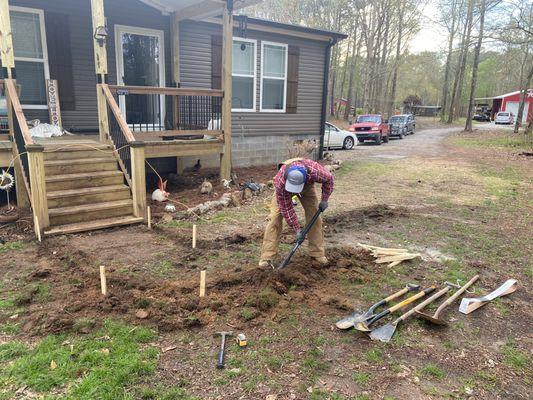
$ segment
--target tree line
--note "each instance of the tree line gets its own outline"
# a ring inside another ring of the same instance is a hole
[[[333,48],[329,80],[328,99],[330,117],[349,119],[359,113],[381,113],[387,116],[403,111],[404,103],[419,103],[441,107],[440,120],[450,123],[465,117],[465,130],[471,130],[476,97],[487,97],[523,89],[519,115],[523,110],[525,93],[531,85],[533,70],[533,3],[527,0],[266,0],[252,9],[254,16],[268,19],[346,33],[349,37]],[[409,44],[424,24],[432,23],[443,33],[441,43],[435,43],[435,49],[415,54],[410,53]],[[428,21],[422,10],[431,3],[439,11],[434,20]]]

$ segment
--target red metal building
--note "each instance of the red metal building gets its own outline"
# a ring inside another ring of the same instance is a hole
[[[479,98],[475,98],[477,104],[483,101],[492,101],[491,120],[493,120],[496,114],[501,111],[506,112],[512,112],[516,118],[517,117],[520,100],[520,91],[513,92],[493,97]],[[533,118],[533,89],[528,89],[526,95],[526,100],[524,108],[522,122],[525,123],[529,121]]]

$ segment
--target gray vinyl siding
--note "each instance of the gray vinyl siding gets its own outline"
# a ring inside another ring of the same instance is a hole
[[[314,136],[318,138],[320,132],[325,54],[327,43],[284,35],[258,31],[248,30],[247,38],[258,40],[257,49],[257,83],[256,87],[257,103],[255,112],[232,112],[232,118],[233,136]],[[299,83],[298,88],[298,108],[296,114],[260,112],[261,60],[261,41],[277,42],[300,47]],[[186,21],[181,24],[180,31],[180,61],[182,87],[211,87],[211,35],[221,35],[221,26],[208,23]],[[237,29],[233,35],[238,36]]]
[[[54,12],[68,14],[75,96],[75,111],[62,111],[63,126],[68,129],[72,127],[86,129],[93,129],[96,134],[98,130],[98,121],[96,95],[96,79],[94,62],[92,22],[91,15],[91,0],[9,0],[10,5],[44,10],[44,12]],[[167,86],[170,82],[170,18],[157,10],[138,1],[126,0],[105,1],[105,11],[109,33],[107,44],[109,83],[116,83],[117,70],[116,66],[114,26],[118,24],[160,30],[164,31],[166,71]],[[33,110],[27,109],[24,113],[28,119],[38,118],[43,122],[48,122],[48,110]],[[49,60],[50,65],[55,60]]]

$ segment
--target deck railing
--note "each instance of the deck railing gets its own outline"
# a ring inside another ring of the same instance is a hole
[[[223,91],[219,90],[133,86],[124,86],[108,85],[109,90],[115,97],[125,115],[126,123],[137,138],[163,138],[167,139],[180,136],[187,136],[191,137],[203,135],[218,137],[222,136],[222,105]]]

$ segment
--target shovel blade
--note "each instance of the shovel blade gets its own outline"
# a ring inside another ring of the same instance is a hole
[[[418,316],[426,320],[427,321],[437,325],[441,325],[442,326],[447,325],[447,322],[444,320],[436,318],[431,315],[418,311],[416,312],[417,316]]]
[[[372,312],[368,312],[362,313],[357,311],[352,314],[340,320],[336,323],[337,328],[342,329],[348,329],[354,327],[356,327],[358,323],[363,323],[373,316]]]
[[[394,334],[396,329],[396,325],[390,323],[373,330],[369,335],[372,340],[378,340],[384,342],[389,342],[392,338]]]

